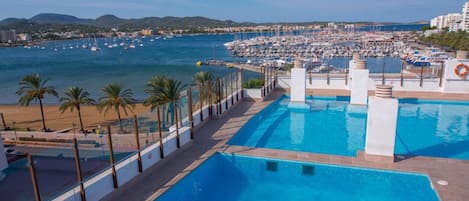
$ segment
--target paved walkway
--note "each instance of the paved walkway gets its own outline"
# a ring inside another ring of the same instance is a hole
[[[347,157],[287,151],[259,148],[255,148],[236,146],[229,146],[225,144],[252,116],[256,114],[278,97],[282,95],[283,91],[276,91],[269,96],[265,102],[250,102],[244,101],[239,103],[235,108],[219,119],[210,121],[195,131],[195,140],[175,153],[166,158],[114,192],[105,197],[103,200],[153,200],[194,169],[214,153],[218,151],[229,153],[238,153],[247,155],[305,161],[332,164],[406,171],[425,173],[429,176],[442,201],[465,201],[469,196],[469,161],[455,160],[443,158],[415,157],[406,158],[398,157],[399,161],[392,163],[378,163],[366,161],[361,157]],[[437,184],[441,180],[447,181],[449,185],[445,186]]]
[[[226,143],[250,118],[265,107],[274,100],[283,94],[283,91],[275,91],[268,96],[265,102],[255,102],[243,101],[238,104],[226,114],[219,119],[209,121],[200,128],[196,129],[194,133],[195,138],[194,141],[161,161],[118,189],[102,199],[110,201],[121,200],[153,200],[159,194],[163,192],[187,174],[214,153],[218,151],[223,151],[226,147]],[[158,190],[158,194],[154,194]]]

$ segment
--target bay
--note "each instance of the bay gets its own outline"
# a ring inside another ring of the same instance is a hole
[[[125,50],[121,47],[108,49],[103,43],[114,43],[109,39],[98,39],[97,42],[102,51],[95,52],[81,48],[84,40],[59,41],[49,42],[44,44],[45,49],[37,48],[28,49],[23,47],[13,48],[0,48],[0,104],[11,104],[16,103],[17,97],[15,92],[18,88],[18,84],[21,78],[30,74],[39,74],[43,77],[50,79],[49,84],[55,87],[60,92],[71,86],[79,86],[85,88],[96,99],[99,95],[99,91],[104,85],[114,82],[122,83],[125,87],[133,89],[136,99],[142,100],[145,96],[143,89],[146,83],[152,76],[164,74],[175,78],[187,84],[192,82],[193,75],[199,71],[210,71],[219,77],[238,70],[230,69],[223,66],[204,66],[198,67],[194,64],[199,60],[205,60],[213,58],[227,60],[232,59],[228,51],[223,47],[223,43],[233,40],[233,35],[196,35],[192,36],[175,37],[165,40],[161,38],[151,42],[152,38],[143,39],[143,48],[136,44],[137,48]],[[50,103],[58,103],[56,98],[47,98],[45,102]],[[248,72],[247,78],[257,75]],[[94,42],[90,40],[85,42]]]
[[[90,92],[92,98],[98,98],[100,89],[108,83],[118,82],[133,90],[136,99],[143,100],[145,96],[143,90],[147,81],[154,75],[166,75],[176,78],[186,84],[192,83],[192,78],[195,73],[201,71],[210,71],[219,77],[239,70],[220,66],[204,66],[198,67],[194,64],[199,60],[204,61],[210,59],[245,62],[248,58],[235,58],[231,56],[229,51],[222,44],[235,40],[240,35],[230,34],[221,35],[186,35],[169,39],[150,37],[142,39],[143,48],[136,43],[136,48],[124,50],[121,46],[114,48],[108,48],[105,44],[125,42],[129,45],[130,41],[124,41],[101,38],[96,40],[102,51],[94,52],[80,47],[85,43],[94,43],[93,39],[46,42],[42,44],[44,48],[39,47],[25,48],[21,47],[11,48],[0,48],[0,104],[16,104],[18,98],[15,93],[18,88],[21,78],[30,74],[39,74],[43,77],[50,79],[49,84],[55,87],[62,94],[65,89],[72,86],[79,86]],[[386,62],[386,72],[393,73],[400,72],[400,59],[387,57],[389,58],[368,58],[368,65],[372,73],[380,73],[384,62]],[[328,64],[338,67],[345,67],[351,58],[333,58],[326,60]],[[258,76],[259,75],[245,70],[245,80]],[[44,102],[53,104],[58,102],[57,98],[48,97]],[[245,33],[248,38],[255,37],[257,33]]]

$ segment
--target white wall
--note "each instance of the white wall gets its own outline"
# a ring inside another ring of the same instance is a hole
[[[111,168],[108,168],[94,177],[86,181],[84,184],[87,200],[99,200],[114,190],[113,186],[112,173]],[[122,161],[115,165],[118,184],[120,187],[129,181],[139,174],[138,169],[137,154],[135,154]],[[141,151],[142,159],[142,166],[144,170],[147,169],[161,160],[160,157],[159,144],[155,143]],[[166,156],[177,150],[176,145],[176,137],[175,132],[163,139],[164,154]],[[69,201],[80,200],[80,192],[79,185],[71,190],[55,198],[54,201],[60,201],[64,200]],[[184,127],[180,129],[180,141],[182,146],[190,142],[190,127]]]
[[[190,127],[184,127],[180,129],[180,141],[182,147],[184,145],[191,141],[190,136]]]
[[[460,77],[456,75],[454,71],[456,66],[459,64],[464,64],[469,66],[469,60],[463,60],[451,59],[453,60],[448,60],[445,62],[445,66],[444,77],[442,85],[442,91],[445,92],[454,92],[465,93],[469,93],[469,74],[467,75],[466,76],[465,80]]]
[[[142,162],[142,166],[143,170],[145,170],[147,169],[158,162],[160,159],[161,161],[160,154],[160,146],[159,142],[153,144],[141,151]]]
[[[390,79],[391,78],[386,78],[385,80],[385,84],[393,86],[393,91],[422,91],[435,92],[440,91],[439,83],[439,79],[424,79],[423,82],[422,87],[420,87],[420,79],[404,79],[403,85],[401,88],[401,82],[400,78],[396,78]],[[375,90],[376,85],[382,83],[381,79],[372,79],[370,83],[369,84],[369,89],[371,90]]]
[[[278,86],[279,88],[288,89],[290,88],[290,77],[278,77]]]
[[[310,79],[308,76],[306,79],[306,88],[309,89],[348,89],[348,87],[349,86],[345,85],[345,81],[344,78],[331,77],[329,80],[329,84],[327,84],[327,78],[325,77],[312,77],[310,83]]]
[[[113,186],[112,171],[110,167],[86,181],[84,184],[87,200],[99,200],[114,190]],[[120,161],[115,165],[117,178],[119,187],[123,185],[139,174],[138,169],[137,153],[121,161]],[[161,160],[160,155],[160,146],[159,142],[156,142],[141,151],[143,171],[147,169]],[[172,132],[162,140],[163,142],[163,148],[164,156],[167,156],[177,150],[176,133]],[[80,200],[80,190],[79,186],[77,186],[52,200],[57,201],[64,201],[62,200],[71,201]],[[180,143],[181,147],[190,142],[190,127],[185,126],[180,128],[179,127],[180,137]],[[193,113],[195,126],[200,123],[200,120],[199,111]],[[208,106],[203,107],[204,119],[208,119]],[[222,109],[223,111],[226,107],[225,102],[223,102]],[[229,103],[229,108],[231,108],[231,99],[228,99]],[[188,121],[187,116],[184,121]],[[234,99],[235,103],[236,99]]]
[[[405,78],[404,83],[402,87],[400,85],[400,78],[385,78],[385,85],[393,85],[393,91],[408,91],[437,92],[448,92],[469,93],[469,77],[466,81],[459,79],[449,79],[445,82],[441,83],[444,85],[440,88],[439,85],[439,79],[437,78],[431,79],[427,78],[423,80],[423,84],[420,88],[420,78]],[[309,82],[309,76],[306,79],[306,89],[344,89],[346,90],[352,87],[353,82],[350,80],[347,87],[344,78],[331,78],[328,86],[326,77],[312,77],[312,83]],[[279,88],[290,89],[290,77],[279,77]],[[376,85],[381,84],[381,78],[374,78],[376,79],[368,78],[368,90],[375,90]],[[445,84],[451,89],[445,89]]]
[[[258,89],[243,89],[245,99],[246,98],[259,99],[263,99],[262,94],[262,88]]]
[[[163,145],[164,156],[166,156],[173,152],[173,151],[177,150],[177,146],[176,133],[174,132],[167,137],[163,139],[163,141],[164,147]]]
[[[8,164],[7,159],[5,153],[3,141],[0,136],[0,180],[3,174],[2,171],[8,167]]]

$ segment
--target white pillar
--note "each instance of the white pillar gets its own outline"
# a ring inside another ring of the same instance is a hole
[[[350,103],[354,105],[366,105],[368,100],[368,93],[369,75],[369,71],[366,67],[366,61],[364,60],[357,60],[355,62],[353,70],[352,70],[350,75],[351,83],[350,81],[351,93],[351,101]]]
[[[291,69],[291,79],[290,90],[291,102],[294,102],[305,103],[306,95],[306,69],[303,68],[300,59],[297,58],[295,61],[295,65],[293,69]]]
[[[5,176],[3,172],[3,170],[7,168],[8,166],[8,164],[7,159],[5,154],[4,145],[2,140],[0,136],[0,180],[4,180],[3,179]]]
[[[350,60],[349,63],[349,70],[348,74],[349,72],[348,81],[348,89],[351,90],[352,88],[352,78],[351,74],[352,75],[355,68],[356,63],[355,62],[354,60]]]
[[[352,88],[352,76],[351,76],[353,73],[354,69],[356,69],[356,61],[360,60],[360,54],[356,52],[352,54],[352,60],[349,61],[349,67],[348,70],[349,68],[348,86],[350,91]]]
[[[396,99],[390,98],[392,88],[389,86],[377,85],[377,91],[382,90],[382,92],[378,92],[376,96],[370,98],[368,105],[368,111],[366,137],[365,153],[368,155],[387,156],[390,157],[394,156],[394,152],[396,132],[397,125],[398,109],[398,100]]]

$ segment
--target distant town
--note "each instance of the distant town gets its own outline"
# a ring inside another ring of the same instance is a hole
[[[87,20],[83,20],[70,16],[55,14],[40,14],[28,20],[11,18],[0,21],[0,46],[11,47],[36,44],[45,40],[64,40],[95,37],[135,37],[159,35],[197,34],[206,33],[212,34],[223,33],[258,32],[285,32],[303,30],[353,30],[364,26],[379,25],[383,25],[387,23],[356,22],[356,23],[331,22],[289,23],[264,24],[246,23],[238,23],[231,21],[222,21],[199,17],[174,18],[176,17],[156,18],[152,21],[139,22],[142,20],[132,21],[118,18],[114,16],[108,15],[103,16],[93,21]],[[71,18],[68,20],[61,20],[66,17]],[[173,23],[166,19],[171,18]],[[417,22],[420,23],[428,23],[426,22]]]
[[[228,20],[224,21],[217,20],[201,17],[168,17],[160,18],[154,17],[138,19],[124,19],[111,15],[106,15],[99,17],[94,20],[88,19],[80,19],[73,16],[58,14],[40,14],[28,19],[24,19],[10,18],[0,21],[0,47],[11,47],[33,45],[38,45],[41,41],[56,40],[67,40],[83,38],[118,37],[137,37],[159,35],[168,36],[186,34],[210,34],[233,33],[258,32],[286,32],[308,30],[318,30],[353,31],[364,26],[374,26],[391,24],[393,23],[353,22],[316,22],[294,23],[266,23],[262,24],[250,23],[239,23]],[[469,1],[463,5],[462,13],[451,13],[444,15],[438,16],[430,20],[430,24],[422,30],[425,37],[451,32],[464,32],[469,30]],[[429,22],[423,21],[411,23],[414,24],[426,24]],[[431,41],[421,40],[425,42],[433,42]]]

